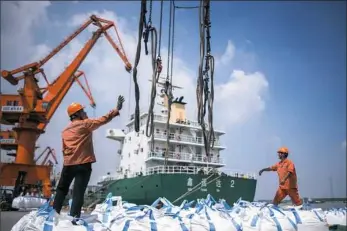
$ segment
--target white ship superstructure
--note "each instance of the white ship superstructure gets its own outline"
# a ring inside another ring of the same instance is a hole
[[[107,138],[119,141],[121,145],[117,152],[120,158],[120,163],[115,176],[110,175],[102,178],[116,178],[120,179],[143,175],[156,169],[164,168],[165,158],[166,151],[168,156],[166,169],[170,168],[183,170],[186,166],[201,168],[199,167],[219,168],[225,166],[221,157],[220,152],[226,148],[220,143],[220,136],[226,132],[215,130],[215,139],[214,146],[210,151],[209,160],[207,157],[204,146],[202,129],[198,122],[187,119],[185,110],[186,104],[183,100],[183,97],[176,98],[171,105],[170,124],[169,132],[166,128],[167,116],[167,99],[163,91],[164,87],[164,83],[157,83],[156,109],[154,113],[153,150],[151,150],[152,144],[152,137],[146,137],[146,126],[148,115],[147,110],[140,115],[140,132],[134,132],[134,117],[132,114],[130,120],[126,125],[126,130],[112,129],[108,129],[106,136]],[[166,150],[167,143],[166,142],[168,131],[170,135],[169,142],[169,148]],[[178,88],[176,85],[172,88]]]

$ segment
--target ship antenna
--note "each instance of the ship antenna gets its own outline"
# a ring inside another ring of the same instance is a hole
[[[200,60],[197,83],[196,96],[197,94],[198,117],[198,121],[201,126],[203,134],[205,150],[208,163],[210,159],[210,151],[214,145],[215,136],[213,126],[213,112],[214,90],[214,58],[211,54],[211,50],[210,37],[211,39],[210,30],[211,25],[210,18],[210,0],[201,0],[200,3],[199,19],[200,33]],[[204,118],[206,113],[206,105],[208,108],[208,127],[206,130],[206,126]],[[205,56],[205,67],[203,61]],[[206,42],[204,36],[206,33]],[[209,84],[209,79],[210,80],[210,87]],[[205,48],[206,50],[206,56],[205,53]]]

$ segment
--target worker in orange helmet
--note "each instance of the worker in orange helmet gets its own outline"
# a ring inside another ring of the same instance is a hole
[[[122,108],[124,100],[124,96],[119,96],[116,108],[112,110],[107,114],[99,118],[93,119],[89,119],[82,105],[77,103],[73,103],[68,107],[67,112],[71,122],[62,132],[62,148],[64,160],[63,169],[62,168],[60,179],[56,189],[56,193],[53,205],[53,207],[57,213],[55,217],[56,223],[59,219],[59,215],[70,186],[74,178],[74,183],[72,199],[72,204],[70,210],[70,215],[73,217],[80,218],[82,206],[84,202],[84,197],[85,191],[89,182],[92,171],[92,163],[96,162],[93,145],[92,132],[100,127],[111,121],[114,117],[118,116],[120,111]]]
[[[287,158],[289,153],[288,147],[282,147],[277,151],[280,161],[271,167],[265,168],[259,171],[259,176],[265,171],[277,171],[279,178],[279,187],[273,200],[273,204],[277,206],[287,195],[290,197],[294,205],[298,206],[302,206],[302,201],[299,196],[297,182],[297,178],[295,166],[293,162]]]

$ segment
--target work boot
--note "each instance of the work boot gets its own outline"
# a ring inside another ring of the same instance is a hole
[[[296,206],[295,204],[293,207],[298,210],[301,210],[303,208],[303,204],[299,205]]]

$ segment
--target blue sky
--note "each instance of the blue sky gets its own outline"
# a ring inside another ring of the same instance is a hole
[[[221,126],[227,133],[222,139],[228,148],[223,154],[228,168],[257,172],[260,168],[269,166],[277,161],[276,149],[281,145],[287,145],[292,152],[290,158],[295,162],[299,178],[300,193],[304,196],[329,197],[332,193],[336,196],[344,196],[346,191],[346,149],[343,143],[346,139],[346,2],[213,2],[211,15],[212,27],[212,52],[220,64],[225,57],[227,62],[216,66],[216,83],[220,89],[229,89],[234,92],[227,95],[217,92],[216,124]],[[131,58],[134,54],[132,38],[136,38],[136,33],[140,3],[135,1],[129,2],[54,2],[49,5],[42,4],[40,7],[21,2],[15,7],[8,2],[2,3],[1,14],[1,67],[10,69],[30,62],[46,53],[76,28],[80,19],[88,19],[79,15],[88,15],[93,11],[107,15],[115,14],[122,33],[124,47]],[[180,84],[195,84],[196,73],[198,65],[198,10],[179,10],[176,15],[175,54],[178,60],[174,64],[178,78],[173,80]],[[277,175],[269,173],[264,175],[258,180],[257,198],[272,198],[277,186]],[[59,142],[52,142],[50,137],[60,131],[67,122],[63,109],[59,109],[54,119],[62,123],[50,124],[41,142],[53,145],[58,151],[60,147]],[[90,60],[100,60],[99,67],[91,61],[82,65],[83,70],[103,78],[110,74],[97,69],[108,61],[98,57],[101,46],[90,53]],[[107,127],[122,127],[127,118],[113,122],[100,132],[100,137],[95,138],[102,144],[96,144],[96,149],[101,151],[104,145],[115,146],[111,141],[105,141],[104,134]],[[109,97],[111,102],[113,95],[104,91],[110,86],[103,85],[95,80],[91,87],[97,101]],[[167,2],[164,9],[163,51],[162,56],[166,56],[169,7]],[[124,74],[118,74],[125,80],[115,79],[115,90],[127,94],[129,83]],[[77,48],[91,34],[85,33],[80,40],[71,46],[65,55],[69,57],[76,54]],[[153,24],[159,26],[159,2],[155,2],[153,8]],[[233,70],[242,70],[247,77],[245,82],[238,81],[231,74]],[[101,115],[111,107],[105,102],[98,107],[96,114]],[[86,99],[79,89],[73,88],[74,97],[82,101]],[[14,13],[28,12],[25,8],[32,7],[37,16],[24,13],[19,17],[14,17]],[[179,5],[194,6],[199,2],[179,2]],[[66,105],[73,99],[67,95],[62,107]],[[11,21],[18,27],[8,27],[4,23]],[[329,186],[329,177],[333,179],[333,193]],[[63,56],[56,63],[67,64]],[[2,91],[13,89],[6,85],[2,85]],[[50,66],[47,71],[54,74],[55,68]],[[25,54],[18,57],[13,49]],[[225,123],[230,116],[236,119],[231,122]],[[226,50],[229,41],[229,59]],[[118,57],[114,55],[114,59],[121,65]],[[188,97],[194,104],[194,95]],[[21,35],[20,30],[31,34]],[[144,63],[143,70],[150,70]],[[102,173],[95,170],[95,175]],[[95,165],[100,169],[101,165]]]

